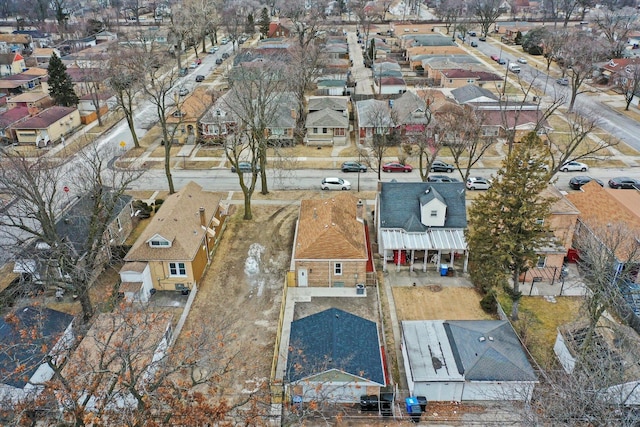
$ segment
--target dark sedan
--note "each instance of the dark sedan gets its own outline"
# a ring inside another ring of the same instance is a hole
[[[445,183],[460,182],[458,179],[451,177],[443,175],[429,175],[428,178],[428,182],[441,182]]]
[[[454,168],[454,165],[450,164],[448,164],[442,161],[437,160],[432,163],[430,170],[432,172],[445,172],[449,173],[453,172]]]
[[[253,170],[252,166],[250,162],[242,161],[238,163],[238,170],[242,173],[251,173]],[[232,173],[236,173],[236,167],[232,165],[231,170]],[[260,171],[260,166],[256,164],[256,171]]]
[[[626,177],[617,177],[609,180],[608,184],[610,188],[619,189],[640,189],[640,181],[632,178]]]
[[[407,164],[405,165],[395,162],[390,162],[392,163],[387,163],[382,166],[382,171],[385,172],[407,172],[407,173],[412,171],[412,166]]]
[[[344,172],[366,172],[367,170],[367,166],[361,163],[353,161],[346,161],[348,162],[343,162],[341,166],[341,171]]]
[[[589,177],[591,176],[573,176],[569,182],[570,189],[571,188],[575,190],[578,190],[584,185],[593,180],[597,182],[600,186],[604,186],[604,184],[600,179]]]

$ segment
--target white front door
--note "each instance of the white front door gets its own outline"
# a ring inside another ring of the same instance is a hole
[[[298,287],[307,287],[308,285],[307,269],[305,268],[299,268],[298,270],[297,279]]]

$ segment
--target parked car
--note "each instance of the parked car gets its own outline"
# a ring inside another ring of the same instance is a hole
[[[225,37],[224,39],[223,37],[220,41],[220,44],[224,45],[228,44],[229,40]]]
[[[201,82],[205,80],[205,76],[203,75],[197,75],[195,79],[196,82]]]
[[[604,184],[600,179],[589,177],[591,176],[575,176],[570,179],[569,184],[570,188],[575,189],[573,190],[578,190],[584,185],[593,180],[595,180],[600,186],[604,186]]]
[[[486,37],[484,36],[482,36],[478,38],[478,40],[484,42],[486,41]]]
[[[223,59],[219,58],[216,59],[216,64],[219,65],[221,65],[223,63]]]
[[[568,86],[569,84],[569,79],[567,77],[563,77],[556,80],[556,83],[563,86]]]
[[[473,41],[470,43],[471,48],[472,47],[478,47],[478,46],[477,42]]]
[[[202,64],[202,60],[201,58],[196,58],[194,61],[197,65],[201,65]]]
[[[366,172],[367,170],[367,166],[361,163],[354,161],[348,161],[342,163],[341,168],[342,172]]]
[[[609,180],[608,184],[610,188],[617,189],[640,189],[640,181],[632,178],[626,177],[616,177]]]
[[[559,169],[563,172],[576,171],[586,172],[590,168],[586,164],[579,162],[575,161],[571,161],[561,165],[563,166]]]
[[[468,31],[468,35],[474,37],[478,34],[474,31]]]
[[[527,64],[527,59],[523,57],[519,57],[517,60],[517,62],[523,64]]]
[[[444,175],[429,175],[427,181],[430,182],[436,182],[447,183],[460,182],[458,179]]]
[[[472,190],[487,190],[491,187],[491,183],[488,179],[481,177],[469,177],[465,184],[467,189]]]
[[[197,68],[198,64],[194,61],[195,62],[191,62],[189,65],[189,68],[192,69],[193,69]]]
[[[226,52],[222,54],[222,58],[225,59],[229,58],[230,54],[229,56],[229,53]]]
[[[495,55],[491,55],[490,58],[495,61],[498,61],[499,60],[499,56],[494,54]]]
[[[389,162],[391,163],[387,163],[382,166],[382,171],[385,172],[407,172],[407,173],[412,171],[412,166],[407,164],[403,164],[396,162]]]
[[[187,75],[188,71],[188,68],[181,68],[179,71],[179,76],[183,76]]]
[[[351,183],[348,181],[341,178],[333,177],[329,177],[323,179],[321,183],[321,190],[351,190]]]
[[[187,88],[183,87],[181,87],[178,92],[179,96],[186,96],[189,92],[189,90]]]
[[[242,173],[249,173],[253,172],[253,169],[251,163],[246,161],[242,161],[238,163],[238,170]],[[231,170],[232,173],[236,173],[236,167],[232,165]],[[255,170],[259,172],[260,170],[260,166],[256,163]]]
[[[502,58],[500,58],[497,60],[498,64],[502,65],[506,64],[506,60]]]
[[[215,54],[219,49],[219,47],[218,46],[215,46],[211,47],[208,51],[209,54]]]
[[[453,172],[454,168],[454,165],[445,163],[445,162],[439,160],[435,160],[432,164],[430,170],[432,172],[445,172],[449,173]]]

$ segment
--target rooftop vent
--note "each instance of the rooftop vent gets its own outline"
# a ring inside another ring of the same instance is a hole
[[[479,337],[479,341],[482,342],[486,341],[485,340],[485,338],[486,337],[483,336]]]

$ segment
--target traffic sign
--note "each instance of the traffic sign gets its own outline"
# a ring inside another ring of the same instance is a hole
[[[121,148],[125,148],[126,147],[126,143],[125,141],[121,141],[119,145],[120,145]]]

